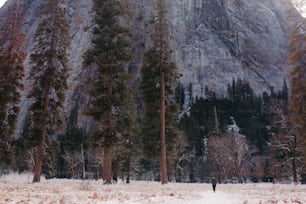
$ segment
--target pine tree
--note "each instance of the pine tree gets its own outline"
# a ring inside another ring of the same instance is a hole
[[[156,159],[158,156],[160,151],[160,147],[159,130],[160,126],[159,121],[160,120],[159,115],[159,100],[160,96],[159,95],[159,89],[157,86],[159,74],[158,69],[154,67],[158,62],[158,53],[154,49],[150,49],[145,53],[144,60],[142,67],[142,80],[140,86],[143,91],[142,94],[142,98],[144,105],[144,112],[142,120],[142,128],[144,156],[149,159]]]
[[[150,142],[149,144],[150,148],[146,149],[147,155],[151,153],[151,157],[155,155],[158,149],[160,152],[160,175],[162,184],[167,184],[168,182],[166,146],[166,140],[170,140],[176,133],[175,129],[173,125],[174,120],[174,116],[177,110],[176,104],[173,102],[174,86],[174,82],[177,75],[175,72],[177,66],[171,60],[171,56],[172,50],[170,49],[169,42],[170,35],[169,24],[167,20],[167,16],[166,6],[164,0],[158,0],[156,3],[156,16],[154,20],[152,39],[152,46],[145,54],[142,69],[142,78],[141,87],[143,91],[143,99],[145,108],[143,123],[143,134],[145,134],[145,140]],[[172,143],[168,143],[168,147],[170,147]],[[159,131],[159,138],[156,137]],[[167,116],[166,116],[166,108],[167,110]],[[160,147],[158,144],[160,141]]]
[[[175,95],[176,103],[179,104],[180,110],[183,110],[183,108],[185,101],[185,90],[183,84],[179,83],[178,83],[175,89]]]
[[[291,119],[293,124],[293,135],[297,137],[297,142],[304,145],[303,152],[304,150],[304,171],[306,167],[306,59],[305,61],[306,53],[306,38],[305,29],[306,31],[305,23],[305,19],[301,22],[296,24],[295,28],[291,34],[291,40],[289,46],[290,54],[289,58],[289,62],[293,68],[290,74],[290,85],[291,95],[289,103],[289,110],[291,115]]]
[[[64,10],[61,6],[61,0],[47,0],[42,11],[42,19],[36,30],[34,41],[34,47],[31,54],[31,69],[29,78],[32,84],[32,87],[28,96],[33,102],[29,110],[29,117],[31,121],[30,127],[30,132],[36,143],[37,148],[37,152],[35,160],[35,165],[33,182],[39,182],[42,170],[44,149],[49,136],[53,135],[62,123],[60,114],[65,98],[65,94],[64,92],[67,87],[68,68],[67,65],[67,51],[69,44],[69,34],[68,30],[69,26],[65,17]]]
[[[125,119],[124,110],[130,93],[128,81],[131,79],[127,71],[127,66],[132,57],[131,52],[131,41],[130,43],[131,33],[129,28],[122,26],[122,21],[127,11],[125,1],[115,0],[95,0],[94,3],[95,20],[96,26],[93,31],[94,37],[92,41],[93,48],[87,51],[85,55],[85,64],[92,65],[95,69],[95,77],[92,81],[90,94],[91,100],[89,105],[88,114],[92,116],[98,125],[92,136],[94,142],[100,144],[103,148],[104,153],[103,166],[103,178],[106,184],[111,184],[112,178],[112,164],[114,148],[121,134]]]
[[[288,102],[289,96],[289,91],[286,80],[284,80],[282,90],[281,89],[279,96],[280,94],[279,99],[282,99]]]
[[[130,183],[130,172],[133,166],[137,165],[138,159],[140,154],[139,149],[140,143],[139,138],[138,123],[136,113],[136,105],[134,97],[131,95],[127,101],[125,105],[122,123],[121,134],[120,139],[116,146],[114,158],[115,162],[113,163],[117,163],[117,170],[113,165],[113,171],[117,171],[121,170],[122,174],[125,174],[126,178],[126,183]],[[130,89],[130,93],[133,93],[132,87],[127,87]]]
[[[21,81],[24,75],[24,69],[23,62],[25,58],[25,54],[23,50],[24,38],[24,34],[21,30],[22,26],[22,17],[19,4],[19,0],[17,0],[14,5],[4,25],[4,31],[0,35],[0,43],[3,47],[0,52],[0,170],[3,168],[8,168],[14,163],[14,149],[12,145],[12,142],[16,126],[19,111],[20,93],[19,93],[23,86]]]

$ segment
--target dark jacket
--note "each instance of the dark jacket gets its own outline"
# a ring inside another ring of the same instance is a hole
[[[217,180],[214,178],[213,177],[211,181],[212,185],[217,185]]]

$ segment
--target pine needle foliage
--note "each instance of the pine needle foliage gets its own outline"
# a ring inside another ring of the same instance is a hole
[[[33,101],[29,111],[30,112],[29,117],[31,121],[30,127],[32,136],[36,140],[37,150],[33,182],[39,182],[42,166],[43,154],[46,142],[49,136],[53,135],[62,123],[60,114],[65,100],[65,91],[67,87],[68,70],[67,61],[67,50],[70,44],[69,39],[68,24],[60,0],[47,0],[42,11],[42,19],[37,28],[34,39],[34,47],[31,54],[31,69],[29,79],[31,82],[32,87],[29,93],[28,97]]]
[[[3,32],[0,33],[1,44],[3,47],[0,52],[0,170],[8,169],[14,162],[14,148],[12,144],[13,139],[19,112],[20,100],[20,91],[23,87],[22,80],[24,76],[24,69],[23,62],[25,58],[25,54],[23,50],[23,46],[25,39],[24,34],[21,30],[22,17],[18,1],[17,0],[11,9],[11,15],[7,19],[4,24]]]
[[[155,2],[156,10],[156,14],[154,19],[153,30],[151,37],[152,45],[145,54],[142,69],[142,75],[141,88],[143,92],[144,111],[144,115],[142,123],[142,131],[144,146],[144,154],[149,158],[155,160],[159,151],[160,157],[161,182],[165,185],[168,181],[166,155],[166,147],[171,148],[171,144],[174,145],[173,141],[177,134],[174,127],[176,113],[178,108],[174,101],[174,91],[175,79],[177,78],[176,65],[171,59],[172,50],[170,47],[170,35],[169,22],[167,19],[167,7],[164,0],[158,0]]]
[[[92,141],[100,146],[104,148],[104,154],[103,175],[104,179],[107,184],[111,183],[111,176],[112,156],[115,144],[117,144],[122,133],[126,116],[125,111],[127,100],[132,93],[128,83],[131,78],[127,71],[127,67],[132,58],[131,49],[131,30],[127,27],[123,26],[123,21],[124,17],[127,12],[126,1],[114,0],[95,0],[93,6],[95,14],[94,18],[96,25],[93,30],[94,37],[92,41],[93,47],[85,53],[84,59],[85,65],[94,67],[95,75],[94,79],[91,79],[90,88],[90,103],[88,109],[88,114],[93,117],[97,124],[97,128],[92,135]]]

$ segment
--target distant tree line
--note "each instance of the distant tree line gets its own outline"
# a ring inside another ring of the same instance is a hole
[[[237,80],[233,79],[232,84],[228,84],[227,92],[227,96],[220,97],[212,90],[205,88],[205,98],[195,98],[193,103],[190,108],[189,112],[184,114],[180,120],[179,127],[185,132],[188,142],[187,148],[195,154],[195,159],[185,162],[185,170],[189,176],[185,180],[193,182],[203,182],[207,178],[213,176],[218,176],[219,180],[226,182],[235,177],[240,182],[245,182],[247,179],[255,181],[265,180],[269,177],[279,181],[287,181],[296,176],[301,170],[302,164],[300,161],[302,155],[301,146],[290,136],[291,124],[288,109],[289,91],[285,80],[282,89],[276,92],[272,89],[270,93],[265,92],[260,95],[256,95],[248,82],[238,78]],[[235,146],[240,143],[243,146]]]

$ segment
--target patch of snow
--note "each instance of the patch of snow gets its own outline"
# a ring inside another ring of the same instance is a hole
[[[5,4],[7,0],[0,0],[0,8]]]
[[[305,18],[306,18],[306,0],[291,0],[294,5],[300,14]]]
[[[61,179],[43,180],[39,183],[31,183],[32,175],[23,175],[13,174],[0,178],[0,203],[12,204],[19,203],[29,203],[33,204],[44,203],[75,204],[73,203],[84,204],[142,204],[204,204],[244,204],[273,203],[306,203],[306,185],[261,184],[218,184],[216,192],[214,194],[210,184],[170,183],[166,185],[162,185],[157,182],[133,181],[129,184],[125,184],[121,182],[113,185],[104,185],[101,180],[96,181],[92,180],[77,180]]]
[[[234,118],[234,117],[231,116],[230,119],[232,124],[230,126],[229,124],[227,130],[228,132],[239,133],[240,131],[240,129],[237,124]]]

